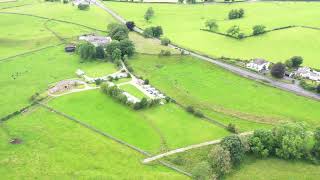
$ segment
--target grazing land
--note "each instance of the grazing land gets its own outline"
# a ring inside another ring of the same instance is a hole
[[[0,146],[1,150],[0,157],[0,171],[2,179],[30,179],[39,178],[50,179],[54,178],[63,179],[77,178],[86,179],[165,179],[186,179],[188,178],[159,165],[146,166],[139,162],[144,156],[131,150],[126,147],[104,137],[67,119],[41,108],[38,108],[0,124]],[[14,138],[19,138],[22,144],[13,144],[7,143]]]
[[[123,84],[120,88],[125,91],[136,97],[140,99],[145,97],[146,98],[148,97],[134,86],[130,84],[125,84],[124,86]]]
[[[82,92],[60,97],[49,102],[50,106],[57,110],[65,113],[91,125],[102,131],[106,132],[120,139],[150,152],[158,152],[163,150],[172,149],[198,143],[223,137],[229,134],[225,129],[221,128],[195,117],[184,110],[173,104],[168,104],[140,111],[135,111],[126,106],[121,105],[120,103],[116,102],[98,90],[93,90],[91,91]]]
[[[267,30],[282,27],[294,25],[299,26],[305,26],[320,27],[320,24],[317,18],[319,14],[320,3],[314,2],[266,2],[201,5],[163,4],[132,4],[112,2],[105,2],[105,4],[127,19],[135,21],[138,26],[142,28],[157,25],[161,25],[164,31],[164,35],[180,46],[215,57],[225,56],[226,57],[246,59],[255,58],[264,58],[272,62],[283,61],[295,55],[303,56],[305,60],[304,65],[320,68],[320,53],[313,53],[318,51],[320,42],[319,34],[319,30],[304,28],[299,27],[272,32],[259,36],[238,40],[223,36],[210,32],[199,30],[205,28],[205,21],[209,19],[216,19],[218,26],[218,32],[226,33],[227,29],[234,25],[238,25],[243,33],[247,35],[252,34],[252,26],[260,24],[266,26]],[[227,17],[230,10],[242,8],[246,11],[244,18],[233,20],[228,20]],[[148,7],[152,7],[155,13],[154,17],[148,22],[144,20],[144,14]],[[130,5],[130,9],[124,8]]]
[[[192,105],[211,115],[214,119],[217,112],[242,119],[273,124],[288,121],[301,121],[313,126],[319,124],[319,113],[318,109],[320,105],[317,101],[302,97],[258,83],[235,75],[211,64],[188,56],[179,56],[163,57],[143,55],[138,55],[130,61],[132,66],[136,73],[141,75],[145,78],[149,79],[151,84],[161,89],[169,96],[186,106]]]

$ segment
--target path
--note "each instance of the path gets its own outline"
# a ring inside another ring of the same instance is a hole
[[[320,95],[317,94],[303,89],[303,88],[298,85],[294,84],[289,84],[279,81],[271,79],[263,75],[255,73],[227,63],[217,60],[214,59],[189,50],[185,49],[173,44],[169,44],[169,47],[182,50],[187,54],[188,54],[201,60],[203,60],[211,63],[230,71],[243,77],[258,81],[263,83],[283,90],[292,92],[298,95],[308,97],[316,100],[320,100]],[[126,20],[112,10],[107,7],[101,2],[98,0],[92,0],[90,1],[110,14],[116,19],[122,23],[126,23]],[[134,31],[135,31],[139,33],[143,33],[143,30],[135,26]]]
[[[169,151],[165,153],[160,154],[152,157],[147,158],[142,161],[145,165],[146,164],[159,159],[172,155],[178,153],[184,152],[189,150],[206,146],[210,145],[219,144],[221,141],[221,139],[217,139],[219,140],[216,140],[205,142],[198,144],[192,145],[185,147]],[[251,132],[245,132],[238,135],[240,136],[244,136],[252,134],[253,132],[249,131]]]

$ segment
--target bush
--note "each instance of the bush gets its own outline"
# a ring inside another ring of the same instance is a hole
[[[159,56],[171,56],[171,52],[168,50],[161,50],[159,54]]]
[[[152,7],[149,7],[146,12],[144,16],[144,18],[147,22],[148,21],[154,16],[154,12]]]
[[[300,80],[299,85],[304,89],[309,91],[313,91],[316,90],[317,92],[317,87],[316,87],[311,84],[307,83],[308,82],[304,80]]]
[[[63,0],[64,5],[65,4],[69,3],[69,0]]]
[[[78,7],[79,10],[85,10],[89,9],[90,6],[87,4],[79,4]]]
[[[193,114],[195,111],[193,106],[187,106],[186,109],[186,111]]]
[[[285,65],[283,63],[279,62],[277,63],[276,64],[272,66],[271,71],[271,75],[276,78],[282,78],[284,77],[285,69]]]
[[[319,84],[316,89],[316,92],[319,93],[320,93],[320,84]]]
[[[159,38],[163,33],[162,27],[160,26],[156,26],[154,27],[149,27],[144,30],[143,35],[146,38],[153,38],[151,37]]]
[[[99,79],[95,79],[95,83],[96,85],[100,85],[103,81],[102,79],[98,78]]]
[[[238,133],[238,131],[235,124],[229,123],[227,127],[227,130],[233,133]]]
[[[242,18],[243,17],[245,12],[244,11],[243,9],[233,9],[229,12],[228,17],[230,19],[235,19]]]
[[[263,25],[257,25],[253,26],[252,30],[253,28],[253,35],[259,35],[265,33],[265,28],[267,28]]]
[[[215,20],[213,19],[209,19],[211,20],[208,20],[205,22],[205,26],[211,31],[217,30],[218,28],[218,26]]]
[[[209,163],[214,171],[217,175],[219,177],[220,177],[226,174],[231,171],[232,166],[231,161],[230,152],[227,150],[218,145],[213,147],[208,156],[209,160]]]
[[[245,151],[244,147],[241,142],[240,138],[236,135],[230,135],[232,136],[228,136],[222,139],[221,144],[222,147],[230,152],[230,156],[232,164],[235,165],[239,165],[242,160],[244,156]]]
[[[147,79],[145,79],[144,82],[145,85],[148,85],[149,84],[149,80]]]
[[[127,21],[126,24],[127,28],[131,31],[133,31],[134,27],[135,27],[135,23],[132,21]]]
[[[161,45],[167,46],[171,43],[170,39],[166,38],[161,38]]]
[[[318,127],[314,132],[314,137],[315,143],[312,149],[312,154],[319,162],[320,158],[320,127]]]
[[[197,164],[192,170],[191,175],[192,173],[192,178],[198,180],[205,180],[209,179],[210,173],[210,167],[208,163],[206,162],[201,162]]]
[[[115,23],[110,23],[107,28],[107,29],[109,33],[109,35],[112,39],[113,40],[117,40],[119,41],[130,38],[128,36],[129,30],[126,25]]]
[[[232,26],[227,30],[227,34],[232,36],[238,38],[240,33],[240,27],[235,25],[233,26]]]
[[[204,116],[204,115],[201,111],[197,110],[194,112],[194,114],[195,116],[201,118],[205,117]]]

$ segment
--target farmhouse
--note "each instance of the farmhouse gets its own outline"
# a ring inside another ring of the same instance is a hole
[[[76,6],[81,5],[90,5],[90,0],[73,0],[72,4]]]
[[[80,40],[86,41],[94,45],[95,47],[100,46],[104,46],[110,43],[113,40],[109,37],[105,36],[98,36],[94,34],[85,34],[87,35],[83,35],[79,37],[79,41]]]
[[[296,76],[308,79],[315,81],[320,81],[320,72],[310,69],[312,68],[306,67],[302,67],[300,68],[294,73],[295,75]]]
[[[255,59],[253,60],[248,63],[247,63],[246,67],[253,70],[260,72],[264,70],[269,70],[269,68],[270,62],[267,61],[263,59]]]

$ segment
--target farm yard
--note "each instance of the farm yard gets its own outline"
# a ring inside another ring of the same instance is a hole
[[[166,4],[134,4],[111,2],[105,2],[106,5],[127,19],[135,22],[139,27],[144,28],[155,25],[161,25],[164,31],[164,36],[168,37],[175,43],[183,47],[214,57],[219,57],[223,56],[233,58],[247,59],[256,58],[264,58],[273,62],[284,61],[295,55],[303,56],[305,60],[304,65],[319,68],[320,66],[319,60],[320,58],[319,54],[313,53],[319,49],[320,40],[319,35],[320,31],[318,30],[299,27],[281,30],[268,33],[259,36],[247,38],[240,40],[227,37],[210,32],[199,30],[206,29],[205,24],[206,20],[211,19],[216,20],[218,27],[218,32],[225,33],[232,25],[239,25],[241,32],[247,35],[251,34],[252,26],[260,24],[266,26],[266,30],[288,26],[303,26],[320,27],[319,21],[317,21],[317,16],[320,3],[304,2],[266,2],[204,5],[200,4],[196,5]],[[240,19],[228,20],[228,12],[232,9],[238,9],[242,7],[245,11],[244,17]],[[148,22],[144,20],[144,14],[149,7],[153,8],[155,14],[153,18]],[[123,7],[131,5],[129,10]]]
[[[171,0],[159,4],[152,0],[143,2],[78,1],[30,0],[0,1],[0,150],[0,174],[3,179],[197,179],[318,179],[320,159],[319,103],[317,98],[309,98],[273,87],[269,83],[240,76],[210,62],[203,61],[181,48],[185,48],[212,57],[226,57],[246,59],[264,58],[271,62],[284,61],[294,56],[303,56],[303,65],[319,68],[319,23],[316,18],[319,13],[320,4],[316,2],[253,2],[231,3],[216,2],[205,4],[179,4]],[[246,37],[240,40],[223,35],[232,25],[238,25]],[[241,8],[245,9],[245,15],[242,19],[228,20],[228,11]],[[265,24],[267,33],[257,36],[251,36],[253,25]],[[213,18],[219,27],[214,31],[208,30],[204,23]],[[118,24],[112,10],[129,20],[125,25]],[[174,151],[175,153],[147,164],[144,160]],[[134,29],[134,25],[144,29],[153,26],[151,37]],[[224,164],[232,163],[221,175],[217,168],[222,159]],[[154,14],[147,22],[144,17],[149,6],[153,8]],[[234,164],[235,153],[242,154],[241,164]],[[267,32],[284,26],[295,26],[289,28]],[[284,149],[285,144],[296,152]],[[267,145],[263,137],[270,138]],[[170,42],[180,47],[171,47]],[[159,38],[155,34],[161,32]],[[235,151],[231,148],[241,148]]]

